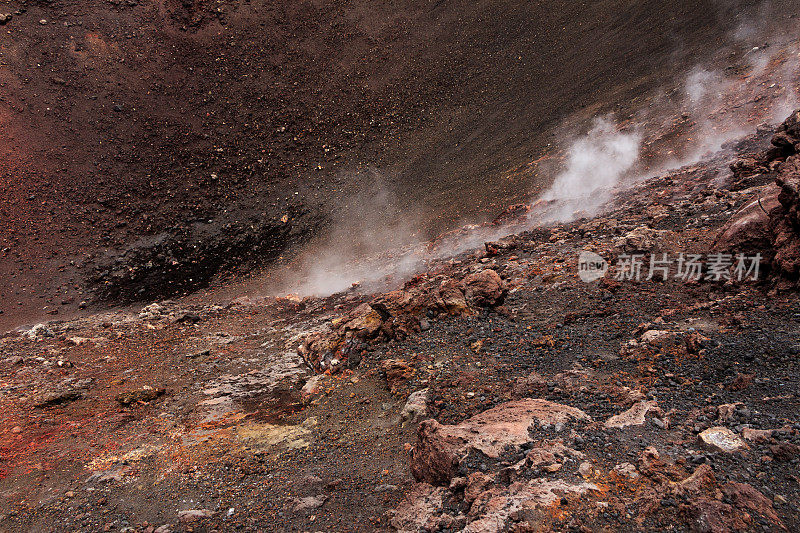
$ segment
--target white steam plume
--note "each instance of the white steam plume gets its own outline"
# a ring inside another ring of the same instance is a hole
[[[347,180],[353,183],[366,183],[359,191],[344,200],[334,213],[337,219],[325,237],[310,245],[282,274],[281,292],[288,292],[303,296],[323,296],[347,290],[354,284],[368,287],[382,280],[388,275],[405,276],[415,271],[420,265],[418,254],[410,252],[420,247],[419,231],[409,208],[401,208],[397,196],[392,192],[383,176],[376,169],[369,169],[357,180]]]
[[[660,95],[653,95],[648,104],[625,120],[637,126],[621,128],[611,117],[597,118],[587,133],[569,142],[563,154],[563,163],[551,185],[533,206],[527,226],[570,221],[580,217],[596,215],[616,192],[646,177],[658,175],[695,162],[721,148],[724,143],[751,132],[759,122],[779,122],[798,105],[797,91],[800,62],[796,41],[776,46],[763,46],[764,41],[746,42],[757,34],[743,26],[734,37],[748,50],[739,58],[745,66],[744,70],[697,68],[689,71],[679,89],[668,88]],[[301,259],[292,265],[290,274],[281,276],[280,293],[293,292],[302,295],[327,295],[344,290],[357,282],[367,291],[387,283],[396,286],[406,277],[424,268],[430,261],[451,256],[523,228],[516,226],[482,226],[465,228],[439,239],[432,245],[420,241],[418,228],[407,223],[415,217],[398,208],[394,197],[380,184],[350,200],[351,207],[328,239],[309,248]]]
[[[548,204],[544,220],[559,221],[572,219],[577,212],[589,215],[595,214],[611,197],[612,191],[626,173],[630,171],[638,160],[642,137],[638,131],[619,131],[609,118],[596,119],[589,132],[573,141],[567,151],[565,168],[556,176],[552,186],[539,198]],[[537,219],[542,220],[540,212]]]

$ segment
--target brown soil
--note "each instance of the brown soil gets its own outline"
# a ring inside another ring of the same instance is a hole
[[[759,126],[800,84],[792,66],[799,42],[785,37],[762,74],[748,62],[749,40],[728,48],[729,32],[749,20],[765,21],[763,32],[792,27],[792,3],[774,3],[766,18],[753,18],[762,8],[745,2],[556,4],[238,3],[166,0],[156,3],[27,2],[1,9],[15,14],[0,32],[0,132],[4,154],[0,166],[0,330],[48,317],[49,321],[0,335],[0,531],[457,531],[472,523],[474,531],[793,531],[800,528],[799,308],[794,287],[766,270],[758,282],[615,281],[612,274],[589,285],[577,277],[577,253],[592,249],[613,263],[622,253],[710,253],[740,208],[774,195],[775,159],[730,173],[730,161],[766,149],[775,126]],[[567,223],[531,226],[546,203],[508,211],[508,226],[465,227],[448,236],[468,240],[505,231],[513,236],[430,262],[412,278],[390,280],[392,292],[347,291],[326,297],[263,297],[279,273],[258,270],[266,262],[287,263],[310,240],[353,222],[377,184],[394,195],[379,215],[415,218],[422,236],[489,218],[543,187],[562,153],[564,138],[606,110],[616,110],[622,128],[641,127],[645,141],[640,171],[658,175],[617,191],[603,213]],[[695,60],[723,69],[728,90],[706,114],[719,131],[682,112],[677,87]],[[664,158],[684,156],[702,134],[729,133],[734,127],[750,134],[676,171],[655,172]],[[703,435],[721,427],[746,445],[730,454],[703,442]],[[519,413],[529,405],[544,418],[584,412],[560,423],[532,424]],[[790,74],[778,85],[769,76],[788,65]]]
[[[365,167],[375,168],[405,214],[414,213],[419,228],[434,233],[465,220],[480,220],[544,185],[527,164],[549,148],[567,117],[582,118],[623,105],[670,80],[676,72],[711,56],[734,28],[748,18],[748,2],[597,3],[407,2],[195,2],[163,1],[90,3],[62,0],[49,2],[9,2],[4,9],[14,17],[3,26],[0,117],[3,156],[0,165],[0,254],[0,326],[7,328],[54,313],[73,314],[80,302],[93,299],[87,278],[131,247],[146,246],[167,236],[183,235],[174,246],[186,248],[225,236],[225,226],[263,225],[254,238],[270,239],[265,249],[249,255],[241,250],[251,241],[232,249],[210,246],[219,257],[196,270],[181,270],[180,277],[206,284],[218,270],[272,260],[329,226],[324,221],[357,216],[346,201],[363,186]],[[144,282],[161,293],[192,288],[193,284],[160,286],[153,280],[162,275],[158,267]],[[778,26],[791,12],[791,1],[768,20]],[[273,231],[287,215],[292,234]]]
[[[414,317],[394,308],[394,330],[365,339],[346,366],[311,387],[312,375],[293,351],[304,333],[344,323],[340,318],[372,298],[350,293],[323,299],[241,299],[225,306],[160,303],[135,312],[112,312],[67,322],[54,322],[28,333],[9,333],[0,340],[3,413],[0,472],[0,527],[9,531],[151,531],[162,526],[174,531],[358,531],[391,530],[425,485],[414,485],[408,450],[420,419],[403,419],[402,408],[410,393],[428,388],[427,416],[449,425],[521,397],[539,398],[583,410],[593,421],[531,430],[531,445],[556,438],[577,449],[592,470],[585,479],[601,489],[563,499],[553,508],[508,519],[519,525],[525,516],[548,530],[702,530],[706,508],[729,505],[713,495],[717,479],[726,494],[762,494],[749,515],[725,513],[719,523],[749,530],[794,530],[800,523],[796,503],[800,488],[794,472],[798,447],[796,343],[798,309],[793,294],[768,294],[770,283],[685,283],[679,280],[584,283],[577,278],[576,254],[582,248],[617,255],[632,241],[619,238],[644,225],[661,239],[654,250],[706,252],[729,216],[759,192],[730,190],[731,180],[721,180],[731,152],[646,183],[619,196],[611,210],[596,219],[527,232],[443,262],[405,286],[409,293],[438,279],[466,280],[470,271],[492,269],[502,276],[506,299],[476,299],[474,287],[466,305],[495,305],[453,317],[431,304],[417,332],[398,328]],[[742,434],[754,429],[771,435],[732,455],[698,446],[698,433],[720,424]],[[605,430],[602,422],[625,411],[635,397],[652,399],[658,408],[638,425]],[[476,469],[488,474],[519,459],[512,448],[498,460],[472,454],[463,461],[459,476]],[[448,505],[414,513],[411,519],[466,512],[456,488]],[[576,464],[567,460],[537,474],[574,482]],[[710,491],[677,490],[711,471]],[[738,145],[739,151],[766,144],[769,131]],[[636,459],[650,446],[661,459],[644,463]],[[636,483],[621,475],[619,465],[630,462]],[[764,176],[749,183],[760,190],[775,186]],[[660,343],[645,341],[647,331],[661,332]],[[367,320],[349,328],[373,328]]]

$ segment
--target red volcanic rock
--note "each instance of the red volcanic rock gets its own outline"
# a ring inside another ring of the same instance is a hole
[[[778,198],[778,190],[773,186],[767,186],[759,197],[742,207],[722,228],[714,244],[714,249],[727,252],[744,253],[754,251],[766,251],[771,248],[772,240],[772,235],[769,229],[769,212],[780,205]]]
[[[769,212],[767,230],[771,243],[771,252],[775,254],[771,264],[774,273],[795,282],[800,278],[800,157],[796,154],[800,146],[800,110],[796,110],[780,126],[771,141],[774,147],[759,156],[758,168],[777,169],[775,182],[780,188],[777,197],[778,205],[770,200],[771,209],[764,207]],[[726,227],[717,241],[722,248],[726,243],[735,244],[738,240],[744,244],[754,241],[756,245],[763,243],[763,235],[759,223],[762,216],[755,211],[753,206],[749,206],[751,211],[748,217],[742,210]],[[745,169],[750,167],[743,162],[740,166]],[[766,196],[772,198],[774,193]]]
[[[539,399],[525,399],[506,403],[475,416],[457,425],[443,425],[433,420],[426,420],[419,426],[417,444],[412,453],[411,466],[412,473],[416,479],[434,484],[446,484],[453,478],[462,459],[471,451],[478,451],[490,458],[497,458],[508,447],[516,447],[531,441],[528,430],[534,423],[544,426],[557,426],[572,420],[589,421],[590,417],[579,409]]]
[[[434,487],[427,484],[421,483],[414,486],[394,512],[390,523],[397,531],[406,532],[428,530],[437,530],[434,526],[438,525],[438,515],[441,510],[447,491],[445,487]]]
[[[700,465],[693,474],[673,487],[671,492],[685,502],[678,507],[680,514],[694,524],[697,530],[712,533],[729,533],[736,531],[748,530],[752,527],[753,515],[760,516],[770,522],[773,530],[785,530],[785,526],[775,512],[771,502],[760,492],[748,484],[729,482],[720,487],[709,465]]]
[[[412,377],[416,370],[405,361],[398,359],[390,359],[388,360],[384,360],[381,364],[381,369],[386,373],[386,380],[390,390],[393,392],[397,390],[398,386]]]
[[[780,166],[776,182],[781,188],[778,198],[781,205],[770,213],[770,228],[773,234],[773,245],[775,252],[774,265],[778,272],[794,280],[800,275],[800,192],[800,160],[797,155],[792,155]]]
[[[748,156],[739,157],[730,164],[730,168],[733,173],[734,178],[738,183],[749,177],[769,170],[765,165],[763,160],[759,156],[747,155]]]
[[[736,482],[730,482],[723,486],[722,491],[733,504],[734,508],[741,510],[747,510],[754,514],[762,516],[768,520],[773,526],[782,530],[786,529],[784,525],[776,513],[770,500],[766,498],[763,494],[750,485]]]
[[[410,335],[421,331],[420,320],[428,311],[445,312],[454,316],[475,315],[477,307],[492,307],[501,304],[507,291],[505,283],[494,270],[488,269],[467,276],[462,280],[442,276],[433,279],[417,278],[400,290],[388,292],[380,295],[368,303],[363,303],[345,315],[332,320],[328,330],[310,333],[303,337],[297,350],[309,366],[318,371],[336,371],[353,360],[352,354],[363,343],[397,338],[401,340]]]
[[[778,444],[770,446],[770,451],[776,461],[788,462],[800,455],[800,446],[787,442],[782,442]]]
[[[447,427],[440,424],[432,419],[421,422],[418,431],[418,438],[417,445],[412,451],[411,471],[416,479],[435,484],[447,484],[454,476],[458,466],[459,459],[458,452],[462,451],[464,444],[456,437],[450,437],[443,428]]]
[[[455,316],[469,314],[469,307],[459,283],[455,280],[451,279],[447,279],[441,283],[438,289],[437,298],[440,307],[448,313]]]
[[[430,293],[422,288],[411,288],[407,290],[391,291],[376,298],[369,304],[381,315],[383,322],[383,330],[388,338],[402,338],[420,331],[419,319],[424,313],[426,309],[432,306]]]
[[[786,149],[790,149],[796,153],[800,148],[800,116],[800,110],[796,110],[780,125],[771,139],[771,143],[778,148]]]
[[[764,258],[773,272],[795,284],[800,278],[800,157],[797,153],[800,148],[800,110],[796,110],[783,122],[771,140],[774,147],[754,157],[741,158],[730,165],[736,179],[755,173],[776,171],[775,182],[780,188],[764,191],[760,203],[755,200],[743,207],[720,231],[714,246],[716,250],[743,252],[764,252]]]
[[[501,304],[505,296],[506,290],[505,284],[495,270],[487,269],[482,271],[468,275],[463,282],[465,299],[471,304],[477,306],[493,306]]]

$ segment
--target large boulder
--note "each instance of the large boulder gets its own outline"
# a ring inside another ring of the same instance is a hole
[[[472,452],[479,452],[490,459],[496,459],[507,449],[521,446],[531,440],[528,429],[537,424],[544,427],[554,427],[558,429],[569,421],[590,421],[590,417],[581,410],[540,399],[524,399],[506,403],[479,414],[457,425],[443,425],[434,420],[427,420],[421,423],[418,429],[418,442],[412,451],[411,468],[414,478],[433,484],[448,484],[456,473],[462,460]]]
[[[780,205],[778,198],[779,190],[773,186],[760,187],[756,192],[757,197],[737,211],[721,229],[714,243],[714,249],[718,251],[736,253],[759,252],[766,252],[771,249],[772,241],[772,234],[769,228],[770,217],[769,213]]]
[[[470,314],[470,309],[460,283],[453,279],[448,278],[439,285],[437,293],[437,302],[440,308],[449,314],[456,316]]]
[[[497,272],[491,269],[487,269],[469,275],[463,280],[464,291],[464,295],[467,302],[475,306],[482,307],[500,305],[505,297],[506,291],[505,284]]]
[[[770,226],[773,236],[773,247],[775,252],[774,263],[777,272],[793,280],[797,280],[800,275],[800,156],[792,155],[780,166],[776,181],[780,188],[778,199],[781,205],[770,213]]]

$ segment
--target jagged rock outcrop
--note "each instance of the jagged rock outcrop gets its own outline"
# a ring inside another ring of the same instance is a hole
[[[448,484],[456,474],[463,460],[475,451],[490,459],[497,459],[508,448],[518,447],[531,440],[528,430],[536,425],[559,429],[570,421],[590,421],[590,417],[579,409],[539,399],[524,399],[506,403],[475,416],[457,425],[443,425],[431,419],[423,422],[418,429],[418,442],[412,452],[411,471],[416,479],[434,484]]]
[[[774,264],[776,271],[782,275],[794,281],[800,277],[800,192],[800,156],[793,154],[780,166],[775,180],[781,189],[778,199],[781,205],[771,211],[769,227],[773,237],[773,246],[775,251]],[[782,142],[787,142],[787,133],[782,137],[777,137]]]
[[[403,289],[381,294],[368,303],[363,303],[344,316],[334,319],[327,329],[307,334],[301,339],[298,352],[310,367],[320,372],[327,371],[335,372],[347,366],[352,367],[357,366],[366,343],[397,338],[402,339],[421,330],[421,320],[429,313],[457,316],[475,315],[482,309],[490,309],[501,305],[507,292],[506,283],[495,270],[487,268],[482,270],[464,275],[461,279],[446,276],[418,277],[407,283]]]
[[[572,422],[588,423],[592,420],[587,414],[576,408],[539,399],[524,399],[503,404],[479,414],[457,425],[443,425],[433,420],[426,420],[419,427],[417,445],[412,449],[411,471],[419,482],[393,513],[391,525],[399,531],[435,531],[446,529],[470,532],[500,532],[513,523],[521,523],[528,519],[535,521],[538,514],[570,497],[600,490],[594,483],[553,477],[567,464],[583,460],[584,454],[566,445],[562,438],[544,439],[533,437],[531,432],[542,431],[566,435],[565,425]]]
[[[772,234],[769,228],[770,217],[769,212],[779,206],[778,195],[779,191],[773,186],[769,185],[762,188],[756,192],[757,197],[738,210],[719,232],[714,245],[714,249],[725,252],[736,252],[740,253],[756,251],[764,252],[765,256],[770,255],[772,247]]]
[[[542,434],[558,432],[560,423],[571,420],[585,422],[571,426],[569,433],[574,435],[591,429],[590,418],[577,409],[541,400],[527,399],[504,404],[473,417],[458,425],[443,425],[429,419],[420,426],[417,445],[412,451],[412,472],[419,481],[390,515],[390,523],[397,531],[406,532],[450,530],[477,533],[498,533],[502,531],[538,531],[553,530],[563,510],[569,510],[574,530],[591,530],[591,520],[606,509],[626,512],[643,530],[651,530],[645,524],[654,524],[668,516],[683,529],[716,533],[749,530],[758,524],[775,531],[785,531],[786,527],[768,498],[747,483],[719,481],[710,466],[705,464],[689,469],[662,456],[654,446],[647,447],[636,461],[602,466],[595,449],[575,450],[561,438],[542,438]],[[572,437],[573,442],[583,442],[582,437]]]
[[[737,212],[719,233],[715,245],[718,250],[745,252],[760,252],[764,254],[765,263],[771,267],[773,273],[783,278],[784,282],[796,283],[800,277],[800,154],[800,110],[796,110],[780,125],[771,140],[772,147],[762,153],[739,158],[731,164],[734,180],[741,181],[749,176],[761,173],[774,173],[774,180],[780,189],[768,188],[758,193],[759,197]]]

